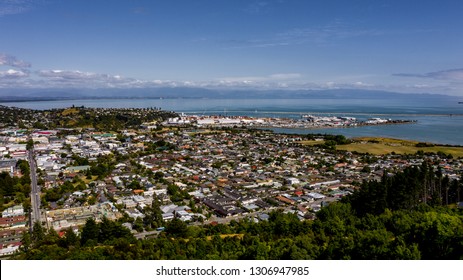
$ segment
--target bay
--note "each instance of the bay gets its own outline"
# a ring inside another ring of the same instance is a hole
[[[337,98],[333,99],[180,99],[99,99],[17,102],[2,103],[1,105],[42,110],[56,108],[65,108],[73,106],[82,106],[96,108],[142,108],[155,107],[165,110],[188,114],[209,115],[243,115],[257,117],[276,117],[299,118],[304,114],[346,116],[350,116],[363,120],[374,117],[409,120],[416,120],[416,123],[410,124],[375,126],[367,126],[352,128],[309,129],[274,129],[275,132],[307,134],[312,133],[343,134],[347,137],[374,136],[398,138],[444,144],[463,145],[463,104],[458,104],[458,98],[438,98],[358,99]]]

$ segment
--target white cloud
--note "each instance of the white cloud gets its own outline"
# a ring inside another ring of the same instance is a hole
[[[88,72],[84,72],[77,70],[41,70],[36,72],[38,76],[42,78],[46,78],[52,81],[65,83],[84,83],[103,84],[109,84],[107,85],[115,84],[135,83],[137,80],[129,78],[124,78],[119,75],[115,75],[103,74]],[[81,86],[85,86],[84,84]]]
[[[357,82],[352,83],[353,86],[359,87],[361,88],[372,87],[375,85],[367,83],[366,83],[359,81]]]
[[[181,86],[190,87],[196,87],[200,85],[195,82],[189,81],[154,80],[139,80],[137,79],[124,77],[120,75],[114,75],[81,71],[77,70],[40,70],[35,73],[39,77],[42,84],[46,84],[52,87],[71,87],[94,88],[138,88],[161,87],[177,87]]]
[[[10,69],[6,71],[0,71],[0,78],[4,78],[11,79],[28,77],[29,76],[28,72],[23,71],[19,70]]]
[[[301,84],[302,75],[298,73],[278,73],[265,76],[253,76],[231,77],[224,77],[212,82],[207,83],[203,83],[203,86],[212,87],[221,87],[219,86],[242,88],[240,87],[251,88],[260,88],[264,89],[277,88],[288,88],[297,84]]]
[[[196,81],[180,81],[155,79],[151,80],[140,80],[119,75],[98,73],[75,70],[62,70],[58,69],[34,71],[22,68],[13,69],[16,66],[29,67],[29,64],[9,55],[0,55],[0,66],[12,66],[0,72],[0,88],[113,88],[128,89],[132,88],[181,87],[218,89],[236,89],[271,90],[275,89],[298,90],[343,89],[358,89],[383,90],[401,92],[421,92],[461,95],[463,76],[463,69],[448,70],[419,75],[403,74],[398,76],[408,76],[424,78],[429,78],[426,83],[414,81],[386,81],[379,76],[361,75],[334,77],[327,81],[313,81],[299,73],[277,73],[259,76],[248,76],[226,77],[214,80]]]

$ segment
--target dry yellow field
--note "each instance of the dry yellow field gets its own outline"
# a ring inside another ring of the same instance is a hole
[[[325,142],[323,141],[309,140],[305,140],[303,141],[302,141],[297,142],[303,145],[313,146],[315,145],[322,144]]]
[[[339,145],[335,147],[339,150],[354,151],[361,153],[368,153],[378,155],[386,154],[394,152],[397,154],[413,154],[419,151],[436,153],[438,152],[442,152],[446,154],[451,154],[455,157],[463,157],[463,147],[453,147],[441,146],[437,145],[432,147],[418,147],[414,146],[419,142],[397,139],[385,138],[365,137],[360,138],[354,138],[355,143],[344,145]]]

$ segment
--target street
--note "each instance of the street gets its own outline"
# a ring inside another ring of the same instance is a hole
[[[35,161],[34,157],[34,153],[33,146],[28,152],[28,159],[30,168],[31,184],[31,204],[32,210],[31,221],[32,227],[35,222],[40,222],[41,220],[40,205],[40,190],[37,184],[37,178]]]

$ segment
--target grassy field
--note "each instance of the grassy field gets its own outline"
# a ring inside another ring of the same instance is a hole
[[[394,152],[397,154],[413,154],[419,151],[436,153],[441,152],[446,154],[450,154],[454,157],[463,157],[463,147],[452,147],[442,146],[436,145],[432,147],[415,147],[418,142],[398,139],[385,138],[367,137],[363,137],[361,138],[355,138],[353,143],[345,145],[339,145],[335,147],[339,150],[354,151],[361,153],[368,153],[377,155],[386,154]]]
[[[68,109],[64,109],[61,114],[64,116],[71,115],[78,113],[80,111],[76,108],[66,108]]]
[[[315,145],[322,144],[325,142],[323,141],[309,140],[305,140],[303,141],[302,141],[297,142],[303,145],[313,146]]]

